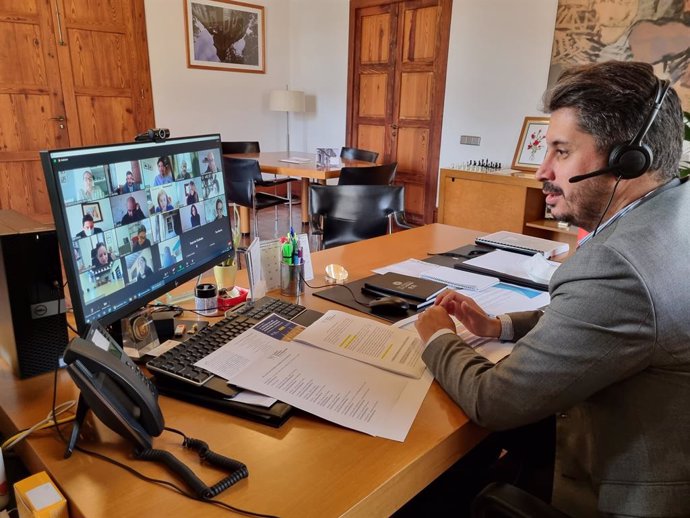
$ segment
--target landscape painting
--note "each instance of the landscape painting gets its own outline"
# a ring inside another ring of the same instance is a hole
[[[265,58],[264,7],[260,6],[225,0],[185,0],[188,67],[193,68],[202,68],[244,72],[265,73]]]

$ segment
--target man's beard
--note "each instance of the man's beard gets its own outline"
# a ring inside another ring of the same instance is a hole
[[[601,217],[610,196],[610,189],[604,178],[594,178],[588,180],[586,184],[581,185],[578,189],[571,190],[567,200],[563,195],[563,191],[550,182],[544,182],[542,191],[546,194],[553,193],[561,196],[562,203],[561,205],[566,207],[566,212],[559,214],[551,212],[556,220],[566,222],[575,226],[583,228],[591,232]]]

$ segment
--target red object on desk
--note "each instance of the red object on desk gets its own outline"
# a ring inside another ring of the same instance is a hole
[[[219,311],[225,311],[245,301],[247,298],[249,290],[237,286],[230,290],[222,290],[217,299],[218,300],[217,305]],[[232,297],[233,291],[240,293]]]

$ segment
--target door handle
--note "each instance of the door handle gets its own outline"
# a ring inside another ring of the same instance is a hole
[[[59,122],[63,122],[67,120],[66,119],[64,116],[60,115],[56,117],[52,117],[48,120],[54,120]]]

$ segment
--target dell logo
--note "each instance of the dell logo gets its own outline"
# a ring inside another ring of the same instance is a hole
[[[43,304],[33,305],[33,311],[35,316],[37,317],[41,317],[45,316],[48,310],[46,306]]]

